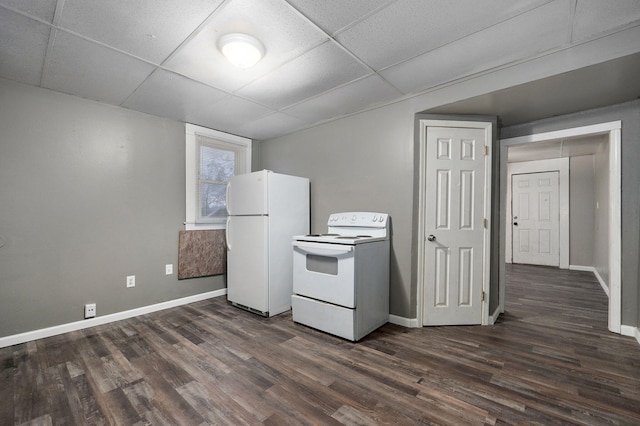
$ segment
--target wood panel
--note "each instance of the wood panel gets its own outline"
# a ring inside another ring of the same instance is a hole
[[[607,299],[591,274],[545,267],[507,265],[506,313],[495,326],[432,327],[412,329],[387,324],[357,344],[293,323],[289,313],[266,319],[232,307],[221,297],[71,333],[0,349],[0,424],[151,424],[155,425],[228,424],[298,425],[303,424],[391,425],[434,424],[640,424],[640,347],[635,340],[607,332]]]

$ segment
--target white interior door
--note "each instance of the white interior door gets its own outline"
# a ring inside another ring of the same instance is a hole
[[[513,262],[518,263],[553,266],[560,266],[559,236],[560,232],[559,225],[560,221],[559,206],[559,171],[552,172],[521,174],[512,174],[512,214]]]
[[[485,215],[488,210],[486,175],[486,162],[487,130],[482,128],[426,127],[426,160],[424,208],[425,220],[424,267],[423,325],[434,325],[482,324],[483,280],[488,274],[486,242],[488,238],[485,227]]]

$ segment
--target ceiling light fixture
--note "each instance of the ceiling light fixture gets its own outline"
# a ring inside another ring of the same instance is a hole
[[[265,49],[262,43],[258,40],[250,35],[239,33],[231,33],[223,36],[219,39],[218,46],[220,50],[230,63],[240,68],[250,68],[263,58],[265,53]]]

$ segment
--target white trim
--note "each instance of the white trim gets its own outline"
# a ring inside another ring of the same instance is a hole
[[[489,316],[488,325],[494,325],[502,311],[501,311],[499,306],[498,306],[493,313]]]
[[[569,265],[569,270],[580,271],[591,272],[595,272],[595,268],[593,266],[573,265]]]
[[[517,137],[502,140],[503,142],[507,142],[511,145],[517,145],[527,143],[538,142],[559,139],[563,139],[577,136],[586,135],[604,134],[617,129],[621,129],[621,120],[599,124],[566,129]]]
[[[252,143],[251,139],[246,138],[191,124],[185,123],[185,173],[186,177],[185,184],[186,193],[185,206],[185,230],[193,230],[226,229],[226,223],[196,223],[198,202],[197,198],[198,190],[198,145],[196,139],[198,135],[206,137],[227,143],[244,147],[245,159],[244,171],[251,172]]]
[[[622,230],[621,213],[622,209],[621,198],[621,133],[621,122],[618,122],[618,127],[610,130],[609,135],[609,247],[609,316],[608,321],[610,330],[614,332],[620,332],[621,322],[621,260]]]
[[[637,327],[629,326],[625,325],[621,325],[621,330],[620,334],[625,335],[623,336],[635,337],[639,344],[640,342],[640,329]]]
[[[52,336],[109,323],[138,316],[191,303],[225,295],[227,292],[226,288],[222,289],[168,301],[124,311],[79,321],[13,335],[0,338],[0,348],[6,347]]]
[[[484,233],[483,254],[483,291],[487,295],[482,303],[481,318],[481,325],[489,325],[490,276],[491,231],[492,227],[491,218],[491,190],[493,143],[493,127],[492,122],[420,119],[419,125],[419,206],[417,264],[418,273],[417,292],[417,319],[419,326],[424,326],[424,285],[425,275],[424,258],[425,218],[426,164],[426,127],[480,128],[485,130],[485,139],[488,149],[488,153],[485,157],[485,178],[484,187],[485,193],[483,214],[487,221],[487,226]]]
[[[416,328],[420,327],[420,325],[417,318],[410,318],[402,317],[394,315],[389,315],[389,323],[405,327],[412,328]]]
[[[579,271],[592,272],[598,281],[603,290],[608,298],[610,294],[609,289],[606,283],[601,276],[595,267],[591,266],[571,265],[569,267],[570,270]]]
[[[570,245],[569,234],[570,230],[569,221],[570,217],[569,202],[569,157],[554,159],[507,163],[507,179],[506,210],[507,218],[511,218],[512,202],[511,185],[512,175],[517,174],[534,173],[550,171],[559,171],[559,211],[560,215],[559,232],[559,267],[562,269],[569,269],[569,249]],[[505,263],[512,263],[512,228],[509,223],[505,223]]]
[[[501,140],[500,178],[501,194],[506,195],[507,165],[507,154],[509,146],[580,136],[603,134],[608,134],[609,152],[609,192],[610,196],[609,205],[609,306],[608,327],[611,332],[621,333],[621,239],[622,235],[621,222],[621,132],[622,122],[619,120],[592,125],[565,129],[557,131],[541,133]],[[504,310],[505,276],[504,263],[500,269],[499,284],[501,309]],[[506,196],[504,196],[505,202],[501,204],[501,228],[506,230]]]

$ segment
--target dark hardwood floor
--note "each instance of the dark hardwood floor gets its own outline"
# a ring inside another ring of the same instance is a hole
[[[640,424],[640,346],[636,340],[607,332],[607,299],[592,274],[541,267],[509,266],[506,312],[494,326],[439,327],[410,329],[388,324],[356,344],[292,323],[290,313],[267,319],[231,307],[221,297],[102,326],[0,349],[0,425],[94,424],[150,425],[251,424],[283,425],[294,424],[351,424],[364,425],[387,424]]]

